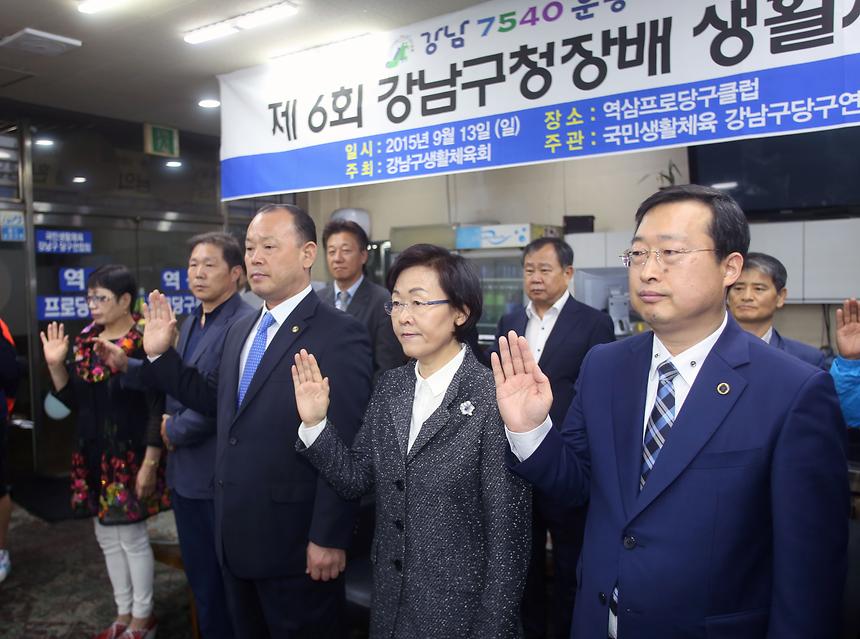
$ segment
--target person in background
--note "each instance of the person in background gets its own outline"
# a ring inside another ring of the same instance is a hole
[[[7,539],[12,506],[7,477],[7,420],[11,415],[15,400],[15,396],[21,375],[21,371],[17,358],[14,341],[10,330],[4,321],[0,318],[0,583],[4,582],[11,570],[11,562]]]
[[[843,421],[830,375],[776,349],[741,329],[726,311],[726,292],[741,275],[750,232],[743,211],[730,196],[709,187],[687,185],[665,188],[646,199],[639,207],[631,247],[624,253],[633,307],[654,331],[593,348],[583,362],[575,398],[559,431],[548,416],[553,400],[549,381],[535,362],[527,340],[512,332],[500,339],[500,354],[492,359],[500,410],[516,460],[512,470],[558,501],[589,503],[572,634],[577,639],[685,638],[728,637],[735,639],[838,637],[842,610],[842,593],[846,576],[849,504]]]
[[[406,360],[403,351],[394,334],[390,319],[385,313],[383,306],[391,298],[387,290],[371,281],[365,276],[364,267],[368,259],[368,238],[363,228],[353,221],[341,220],[331,220],[323,229],[322,240],[328,269],[334,280],[317,293],[322,301],[352,315],[366,327],[370,336],[374,359],[373,366],[374,381],[378,379],[380,372],[403,365]]]
[[[376,639],[443,639],[462,638],[511,639],[519,636],[519,602],[528,560],[529,492],[525,484],[506,469],[507,445],[495,401],[491,372],[478,362],[462,338],[478,321],[483,306],[479,279],[465,259],[439,247],[425,244],[411,246],[399,255],[387,276],[392,299],[385,305],[404,351],[415,362],[382,374],[351,449],[330,422],[329,384],[315,357],[304,350],[296,355],[292,375],[301,422],[297,447],[343,497],[356,498],[375,489],[377,513],[374,540],[374,579],[370,636]]]
[[[842,308],[836,310],[836,335],[838,355],[833,361],[830,372],[833,378],[843,414],[848,428],[849,459],[860,462],[860,303],[855,299],[845,299]]]
[[[787,294],[787,272],[784,266],[778,259],[763,253],[749,252],[746,257],[741,275],[729,291],[727,299],[729,308],[734,318],[742,328],[772,345],[816,367],[827,370],[826,358],[820,350],[798,341],[782,337],[773,326],[773,320],[777,310],[783,307]]]
[[[185,406],[169,395],[161,426],[162,439],[169,450],[167,476],[185,572],[194,596],[201,634],[204,639],[227,638],[234,636],[215,548],[214,501],[214,476],[216,437],[216,421]],[[237,289],[242,270],[243,254],[236,239],[224,232],[207,232],[189,239],[188,279],[190,291],[201,303],[182,323],[176,348],[186,365],[194,367],[204,375],[215,374],[219,365],[226,335],[233,323],[254,313],[254,309],[244,303]],[[100,356],[113,367],[127,373],[124,383],[139,386],[142,360],[128,360],[121,348],[101,342]]]
[[[597,344],[613,342],[615,338],[612,321],[609,316],[574,299],[568,291],[574,273],[572,248],[560,238],[539,238],[523,249],[523,287],[529,302],[526,307],[520,306],[500,319],[495,340],[511,331],[526,337],[535,360],[549,379],[553,395],[550,417],[557,426],[561,425],[575,393],[575,386],[582,362],[587,352]],[[553,636],[559,639],[568,639],[577,586],[576,569],[581,548],[586,516],[586,507],[563,508],[535,492],[533,502],[532,551],[529,572],[522,605],[522,618],[526,639],[542,639],[547,637],[547,607],[552,611]],[[546,540],[548,529],[552,540],[553,584],[552,600],[547,601]]]
[[[104,556],[117,607],[117,619],[98,635],[96,639],[149,639],[155,636],[157,624],[153,611],[154,560],[144,519],[169,505],[160,461],[162,450],[160,426],[164,405],[163,395],[124,388],[115,374],[97,354],[94,345],[99,340],[111,341],[130,357],[143,357],[142,328],[132,310],[137,288],[131,272],[123,265],[105,265],[93,271],[87,280],[87,303],[93,320],[75,339],[71,366],[66,363],[69,341],[62,323],[51,322],[40,335],[45,358],[57,399],[77,412],[78,446],[72,465],[72,506],[77,513],[97,515],[94,521],[95,534]]]
[[[370,395],[372,358],[366,330],[353,317],[322,304],[310,286],[310,270],[317,252],[314,220],[302,209],[289,205],[268,205],[261,208],[249,224],[245,241],[245,263],[253,291],[266,302],[258,311],[235,322],[227,332],[217,372],[206,375],[182,362],[181,355],[171,347],[176,319],[163,293],[151,292],[144,343],[148,358],[142,370],[142,380],[170,394],[189,408],[216,418],[217,432],[215,467],[215,542],[236,635],[241,639],[343,638],[345,599],[343,572],[358,504],[342,499],[295,450],[295,430],[300,424],[290,370],[294,355],[302,348],[314,351],[327,369],[332,369],[332,419],[342,437],[351,443]]]

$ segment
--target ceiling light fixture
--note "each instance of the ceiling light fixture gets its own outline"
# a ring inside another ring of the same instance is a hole
[[[34,141],[35,145],[45,147],[50,147],[54,145],[54,140],[47,138],[39,138]]]
[[[730,190],[738,187],[738,181],[729,181],[727,182],[715,183],[711,185],[711,189],[712,188],[719,190]]]
[[[12,154],[8,151],[0,149],[0,160],[8,160],[12,158]]]
[[[253,11],[230,17],[222,21],[205,26],[185,33],[183,38],[186,43],[193,44],[198,44],[235,33],[241,30],[252,29],[293,15],[298,11],[297,7],[290,2],[280,2],[275,4]]]
[[[212,109],[220,107],[220,101],[216,99],[201,99],[198,103],[199,107],[207,109]]]
[[[178,160],[170,160],[165,162],[165,166],[169,168],[178,168],[182,166],[182,162]]]
[[[78,11],[85,14],[93,14],[104,10],[113,8],[117,5],[121,4],[125,0],[82,0],[78,5]]]
[[[82,184],[87,182],[87,178],[82,176],[77,176],[73,177],[72,182],[76,184]]]

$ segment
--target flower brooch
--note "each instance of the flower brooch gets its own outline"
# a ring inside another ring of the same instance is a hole
[[[462,402],[459,407],[461,414],[471,416],[475,410],[475,406],[469,401]]]

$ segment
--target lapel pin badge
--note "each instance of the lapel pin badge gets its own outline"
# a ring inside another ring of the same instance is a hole
[[[293,325],[291,328],[292,333],[298,333],[299,331],[300,330],[298,325]]]
[[[716,390],[720,395],[726,395],[730,392],[730,388],[729,384],[725,382],[722,382],[717,385]]]
[[[459,406],[461,414],[468,416],[472,415],[475,409],[475,407],[470,401],[466,401],[462,403]]]

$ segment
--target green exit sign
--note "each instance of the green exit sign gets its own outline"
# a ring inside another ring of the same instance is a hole
[[[179,131],[174,128],[150,124],[144,124],[144,147],[145,153],[155,155],[166,157],[179,157]]]

